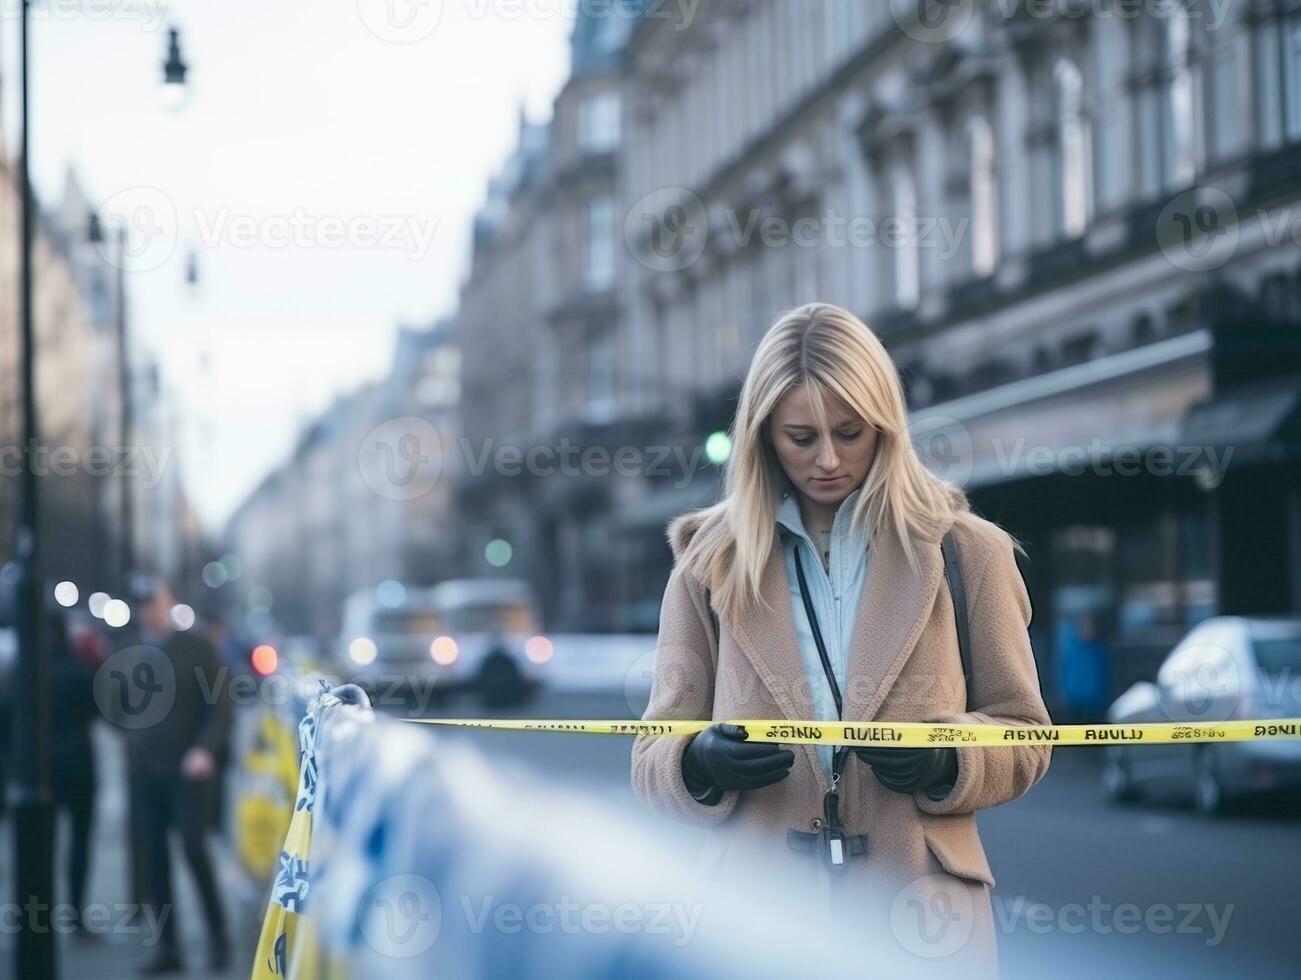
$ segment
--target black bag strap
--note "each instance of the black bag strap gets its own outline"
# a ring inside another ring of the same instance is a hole
[[[838,717],[843,717],[843,704],[842,695],[829,658],[819,624],[809,593],[800,555],[798,544],[794,552],[794,556],[801,596],[807,617],[827,681],[831,690]]]
[[[829,658],[816,614],[810,596],[797,542],[795,548],[794,555],[801,596],[807,617],[826,678],[832,694],[838,717],[843,719],[843,702],[842,695]],[[848,747],[841,745],[833,749],[833,786],[838,782],[848,756]]]
[[[966,710],[971,710],[973,705],[972,678],[972,667],[967,606],[964,583],[953,534],[949,530],[942,538],[941,545],[946,575],[954,608],[957,636],[961,661],[966,687]]]

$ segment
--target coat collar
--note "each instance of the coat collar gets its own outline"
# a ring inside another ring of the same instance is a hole
[[[776,519],[778,524],[796,534],[803,536],[813,546],[814,544],[806,530],[800,510],[796,493],[793,489],[786,489],[778,505]],[[862,490],[861,486],[850,493],[840,504],[833,523],[833,531],[848,534],[850,516]]]
[[[911,537],[921,574],[913,574],[901,544],[894,535],[880,534],[873,539],[873,555],[857,607],[844,694],[844,721],[872,721],[915,646],[935,598],[943,573],[943,560],[938,544],[945,529],[934,528]],[[780,542],[776,533],[760,581],[761,607],[732,627],[738,643],[785,716],[795,720],[811,719],[813,712],[791,610],[790,583]],[[820,765],[812,758],[819,779],[826,782]]]

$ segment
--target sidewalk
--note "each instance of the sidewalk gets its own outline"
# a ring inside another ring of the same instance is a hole
[[[123,744],[117,734],[98,725],[95,742],[99,781],[87,895],[87,909],[98,907],[97,921],[88,916],[98,935],[82,941],[64,933],[57,936],[59,976],[65,980],[115,980],[132,977],[153,955],[146,926],[136,917],[128,920],[130,897],[126,836],[127,822]],[[191,969],[177,977],[247,977],[262,912],[260,894],[246,879],[225,840],[213,834],[210,840],[219,886],[226,903],[233,947],[230,951],[231,969],[221,975],[206,971],[207,947],[199,913],[198,898],[176,841],[172,847],[177,909],[180,915],[182,953]],[[0,821],[0,902],[13,902],[13,845],[12,820]],[[61,827],[56,843],[55,901],[67,902],[62,873],[66,831]],[[0,929],[0,976],[11,976],[15,936]]]

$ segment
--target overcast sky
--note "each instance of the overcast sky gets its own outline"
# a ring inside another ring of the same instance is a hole
[[[483,200],[487,180],[514,146],[521,104],[533,120],[544,119],[566,73],[573,0],[319,0],[308,3],[226,0],[221,3],[141,0],[39,0],[34,33],[32,155],[37,192],[46,206],[57,204],[68,168],[74,167],[93,206],[131,215],[137,247],[127,261],[132,330],[157,353],[186,410],[187,430],[179,445],[187,486],[206,523],[214,529],[289,448],[302,425],[342,392],[384,373],[398,324],[423,325],[452,310],[467,267],[471,215]],[[191,67],[190,101],[177,112],[166,111],[157,96],[169,25],[181,27],[183,52]],[[17,0],[0,0],[5,135],[11,147],[16,139]],[[186,255],[196,252],[201,287],[185,287]],[[204,345],[211,352],[208,376],[198,366]]]

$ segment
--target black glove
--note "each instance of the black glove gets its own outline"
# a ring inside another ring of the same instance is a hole
[[[714,724],[692,738],[683,756],[682,773],[687,788],[698,802],[707,805],[717,805],[725,791],[756,789],[776,783],[788,775],[794,760],[793,752],[771,743],[748,743],[746,730],[741,726],[726,724]]]
[[[924,790],[935,800],[943,799],[957,779],[958,767],[956,750],[950,747],[936,748],[894,747],[862,747],[854,750],[860,759],[870,766],[877,779],[889,789],[902,793],[911,793]]]

